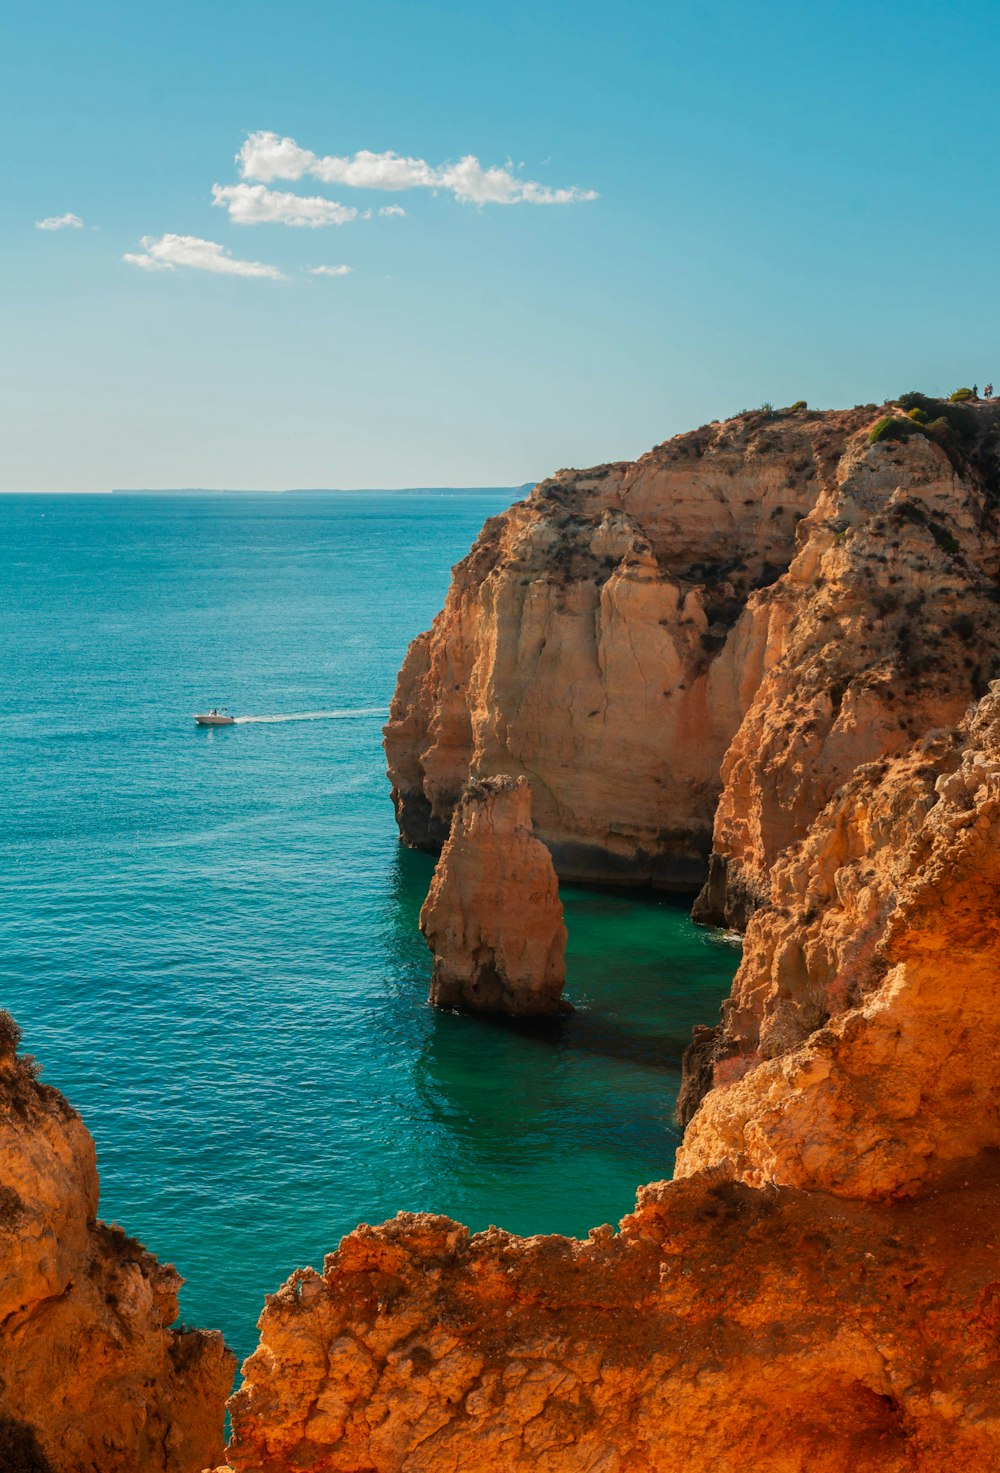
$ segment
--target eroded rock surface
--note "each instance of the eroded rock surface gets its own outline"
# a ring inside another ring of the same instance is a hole
[[[218,1332],[168,1328],[176,1319],[181,1278],[172,1266],[163,1265],[119,1228],[97,1221],[98,1189],[94,1144],[81,1119],[59,1092],[36,1081],[33,1060],[15,1055],[19,1034],[9,1014],[0,1012],[0,1452],[10,1468],[52,1473],[196,1473],[222,1457],[222,1412],[236,1364]]]
[[[495,1229],[472,1237],[449,1219],[404,1215],[378,1228],[360,1227],[327,1259],[323,1274],[303,1270],[269,1300],[261,1319],[261,1346],[244,1366],[244,1384],[234,1399],[230,1463],[237,1473],[672,1473],[684,1468],[729,1473],[944,1473],[958,1467],[990,1469],[1000,1455],[1000,1288],[996,1239],[1000,1162],[988,1155],[917,1202],[880,1208],[787,1189],[755,1190],[711,1176],[645,1188],[618,1236],[599,1228],[584,1242],[555,1237],[519,1239]]]
[[[755,617],[766,622],[767,670],[721,765],[722,790],[714,827],[712,873],[695,915],[743,929],[755,905],[769,899],[772,867],[784,850],[804,837],[817,815],[859,765],[911,748],[926,732],[955,724],[1000,668],[1000,625],[996,486],[972,464],[923,435],[871,445],[864,433],[852,441],[838,467],[836,484],[822,495],[800,528],[801,547],[786,573],[759,601]],[[988,442],[996,433],[995,411],[984,408],[980,433]]]
[[[521,1016],[553,1014],[569,1008],[563,1000],[566,935],[556,875],[548,849],[532,834],[531,787],[525,778],[496,777],[471,781],[460,800],[420,918],[420,926],[434,957],[430,999],[438,1007]]]
[[[560,877],[695,888],[704,876],[724,754],[752,699],[769,660],[767,618],[748,614],[796,555],[799,524],[836,480],[837,466],[852,435],[873,418],[870,410],[826,414],[750,415],[677,437],[634,462],[560,473],[539,485],[529,499],[488,522],[469,556],[456,567],[445,607],[429,631],[413,641],[401,672],[386,731],[386,751],[401,836],[416,847],[436,848],[444,841],[454,806],[470,775],[527,774],[532,784],[537,832],[552,851]]]
[[[1000,681],[957,726],[934,729],[898,757],[861,768],[814,821],[805,839],[781,856],[773,869],[770,903],[749,921],[743,958],[714,1048],[713,1087],[690,1122],[677,1163],[681,1173],[721,1164],[748,1183],[776,1182],[867,1197],[914,1190],[946,1162],[1000,1142]]]
[[[953,722],[985,686],[997,654],[996,406],[978,405],[952,435],[868,441],[877,411],[755,413],[677,437],[634,462],[558,474],[486,527],[468,557],[456,567],[444,610],[407,653],[384,735],[401,837],[419,847],[438,848],[469,774],[525,773],[533,785],[536,826],[563,877],[689,888],[700,884],[714,855],[702,916],[740,926],[767,893],[770,866],[860,763],[899,749],[931,726]]]

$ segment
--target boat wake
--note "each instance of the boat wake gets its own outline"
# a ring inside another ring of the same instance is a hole
[[[348,719],[387,714],[387,707],[380,707],[322,711],[269,715],[256,715],[239,716],[235,718],[234,724],[264,724],[331,719]]]

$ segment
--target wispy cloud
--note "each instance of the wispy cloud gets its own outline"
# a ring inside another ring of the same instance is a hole
[[[344,224],[358,217],[358,209],[318,196],[299,196],[289,192],[269,190],[264,184],[244,184],[226,185],[213,184],[213,204],[227,209],[231,219],[239,224],[278,223],[291,226],[314,227]]]
[[[340,265],[321,265],[316,267],[308,268],[309,274],[318,276],[337,277],[342,277],[350,273],[352,269],[349,265],[342,264]]]
[[[519,177],[512,165],[483,167],[477,158],[469,154],[457,162],[434,167],[422,159],[403,156],[392,152],[379,153],[363,150],[349,156],[320,156],[273,132],[260,131],[249,135],[236,158],[242,177],[268,183],[277,179],[298,180],[307,174],[325,183],[392,191],[416,188],[442,189],[451,192],[457,199],[480,204],[567,204],[597,199],[597,192],[576,187],[554,188]]]
[[[168,233],[160,237],[144,236],[141,241],[143,253],[127,253],[122,257],[125,261],[149,270],[171,270],[182,267],[222,274],[283,280],[288,279],[277,267],[258,262],[247,261],[232,257],[221,244],[196,237]]]
[[[378,215],[384,217],[405,216],[406,212],[403,207],[395,205],[391,205],[379,208]]]
[[[83,228],[84,224],[83,220],[73,212],[67,212],[63,215],[50,217],[34,222],[36,229],[47,231],[57,231],[65,229],[78,229]]]

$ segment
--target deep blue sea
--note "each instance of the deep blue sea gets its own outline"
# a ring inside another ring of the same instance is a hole
[[[416,925],[434,861],[398,846],[379,735],[405,647],[442,606],[450,571],[505,496],[365,493],[318,496],[0,496],[0,1004],[14,1012],[45,1074],[78,1107],[97,1142],[104,1218],[116,1220],[184,1274],[183,1319],[222,1330],[241,1356],[252,1349],[261,1301],[297,1266],[321,1260],[359,1220],[379,1221],[401,1209],[443,1211],[475,1227],[578,1233],[630,1211],[637,1184],[671,1174],[676,1137],[671,1121],[681,1051],[694,1023],[714,1021],[739,957],[728,942],[693,926],[680,902],[567,888],[568,988],[577,1010],[567,1022],[534,1032],[431,1011],[426,1002],[430,962]],[[192,712],[220,703],[253,717],[320,716],[251,722],[212,732],[194,727]]]

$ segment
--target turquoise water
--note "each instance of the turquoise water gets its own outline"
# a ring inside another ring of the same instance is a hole
[[[729,944],[692,926],[682,905],[663,900],[567,889],[569,995],[578,1009],[567,1023],[532,1032],[434,1012],[427,1007],[428,957],[415,925],[433,862],[397,845],[379,732],[405,646],[441,606],[451,566],[504,497],[382,494],[317,497],[0,497],[2,691],[0,695],[0,1002],[16,1015],[46,1074],[79,1108],[98,1145],[103,1217],[117,1220],[187,1276],[181,1309],[187,1322],[221,1327],[241,1355],[252,1349],[261,1299],[301,1263],[316,1264],[358,1220],[378,1221],[402,1209],[444,1211],[474,1226],[577,1233],[629,1211],[637,1184],[670,1174],[676,1140],[671,1120],[681,1050],[694,1022],[714,1020],[738,959]],[[341,713],[206,732],[189,720],[207,701],[250,714]]]

